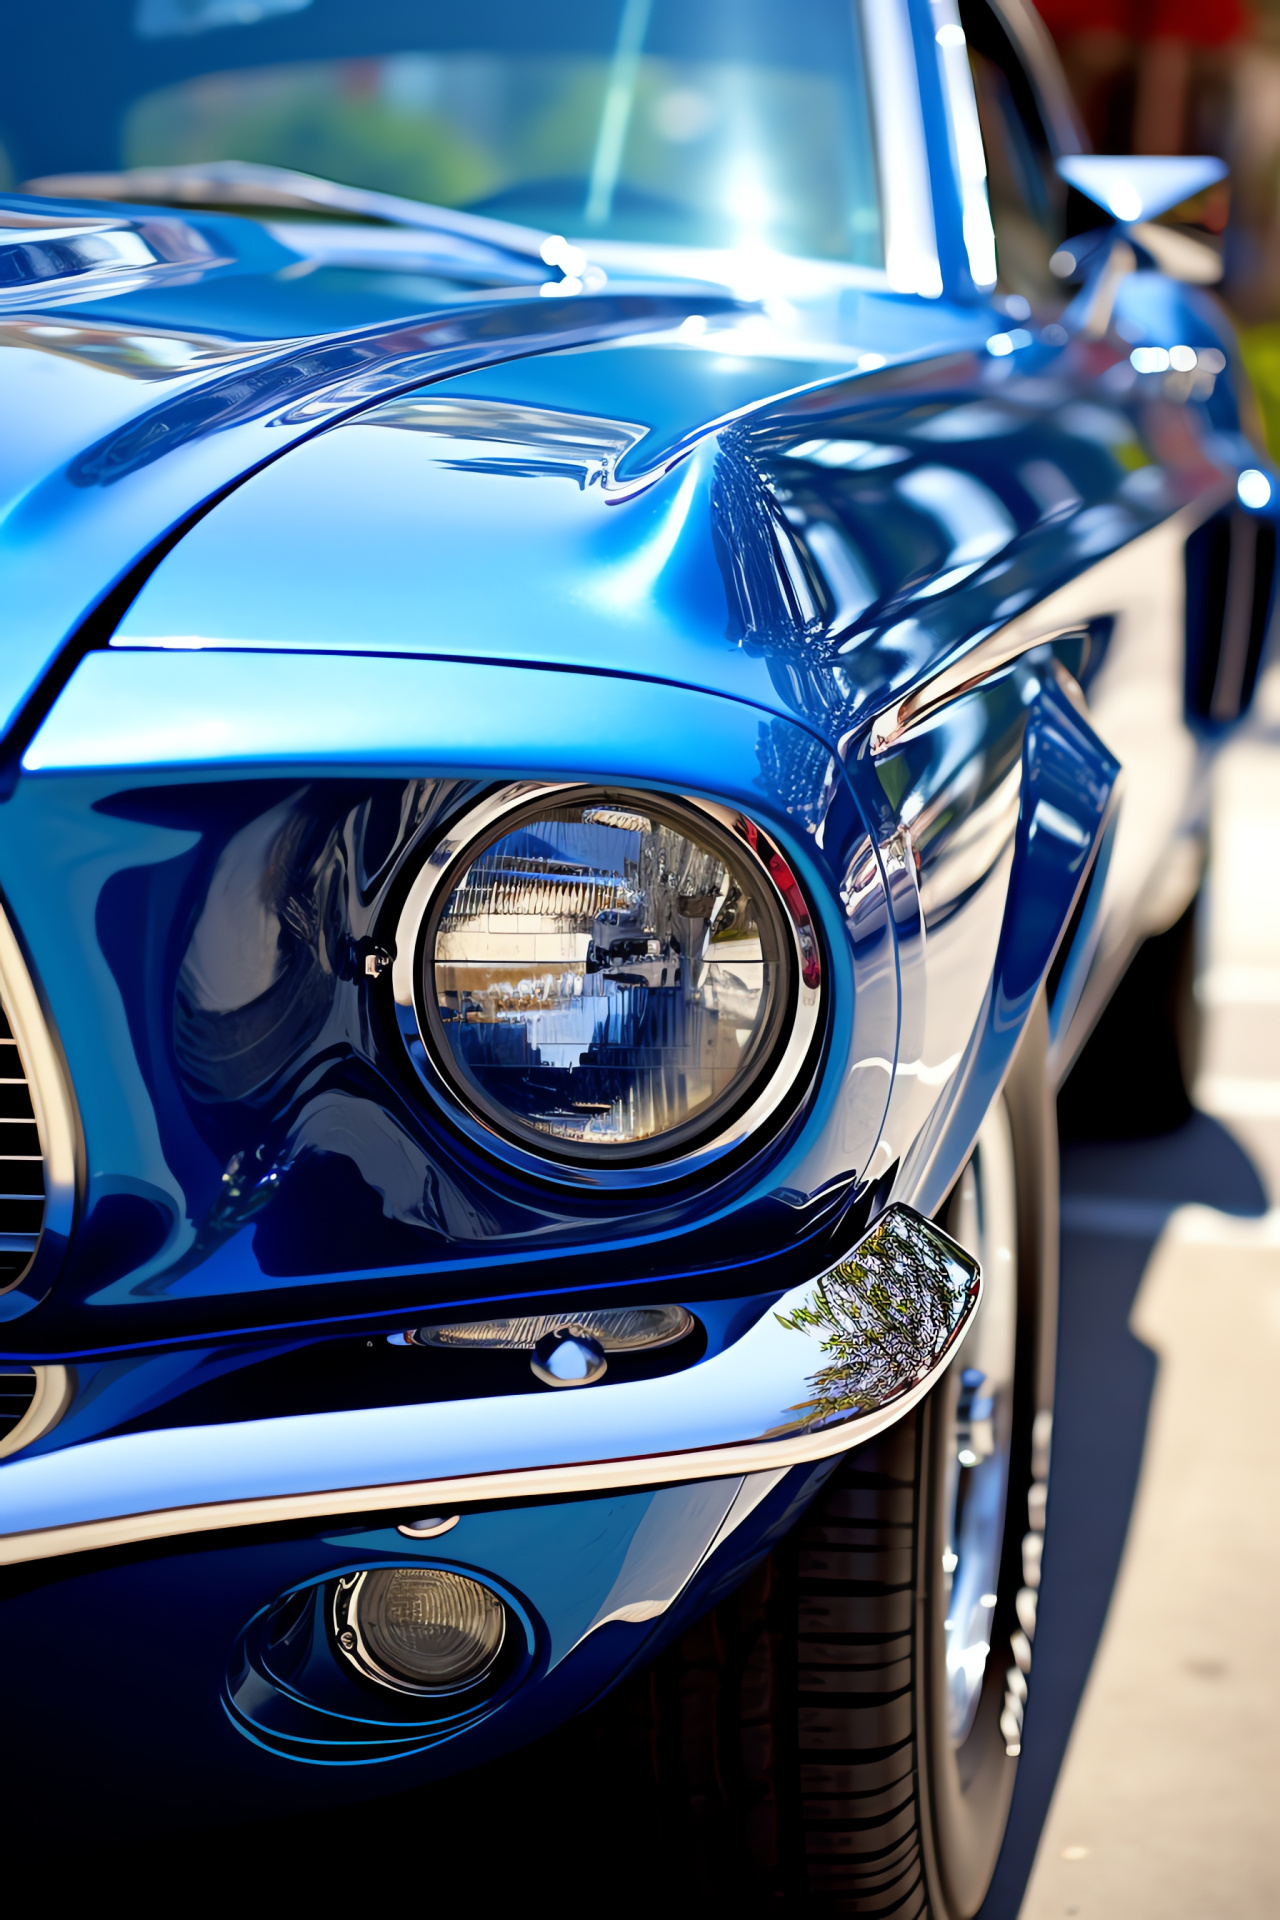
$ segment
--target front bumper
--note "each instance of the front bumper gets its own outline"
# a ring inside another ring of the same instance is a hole
[[[982,1281],[976,1261],[938,1228],[902,1205],[889,1208],[833,1270],[785,1295],[736,1342],[703,1363],[661,1378],[562,1392],[313,1414],[118,1435],[11,1461],[0,1469],[5,1532],[0,1537],[0,1564],[12,1564],[187,1535],[392,1510],[568,1495],[781,1471],[842,1452],[897,1421],[926,1395],[950,1362],[978,1303]]]

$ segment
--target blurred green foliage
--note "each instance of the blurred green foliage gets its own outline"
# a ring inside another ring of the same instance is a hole
[[[339,68],[281,69],[264,85],[228,83],[228,77],[212,76],[148,96],[132,111],[126,135],[127,164],[144,166],[226,158],[288,166],[318,176],[444,205],[457,205],[481,198],[501,182],[489,156],[443,114],[397,107],[371,89],[361,89],[351,63]]]
[[[1243,361],[1257,399],[1268,448],[1273,457],[1280,459],[1280,322],[1270,322],[1240,329],[1239,340]]]

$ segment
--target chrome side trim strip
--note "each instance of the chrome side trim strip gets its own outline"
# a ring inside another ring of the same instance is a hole
[[[933,677],[874,719],[869,744],[875,757],[901,742],[942,708],[1009,665],[1024,654],[1076,630],[1074,625],[1053,625],[1030,627],[1016,620],[966,648]]]
[[[808,1437],[717,1449],[448,1478],[408,1481],[306,1494],[236,1500],[130,1514],[0,1536],[0,1566],[211,1531],[359,1514],[396,1508],[448,1503],[451,1509],[480,1501],[560,1497],[580,1493],[631,1489],[787,1469],[845,1451],[880,1433],[910,1412],[930,1391],[946,1367],[944,1363],[889,1408]]]
[[[891,1425],[926,1395],[955,1354],[981,1295],[977,1262],[931,1222],[899,1204],[889,1208],[836,1267],[785,1295],[732,1346],[679,1374],[573,1391],[318,1414],[120,1435],[49,1451],[0,1466],[0,1508],[5,1516],[0,1565],[207,1531],[400,1508],[412,1515],[481,1500],[541,1498],[786,1469],[841,1452]]]
[[[1134,602],[1133,575],[1153,564],[1168,564],[1170,545],[1183,542],[1192,531],[1235,494],[1233,484],[1226,482],[1205,491],[1196,501],[1128,542],[1021,614],[970,641],[924,681],[875,716],[870,731],[870,752],[876,757],[896,745],[946,705],[1030,651],[1078,630],[1112,610],[1119,613]]]

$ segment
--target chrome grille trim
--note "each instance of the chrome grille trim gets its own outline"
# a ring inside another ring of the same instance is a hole
[[[51,1429],[62,1416],[70,1402],[75,1386],[73,1370],[61,1365],[23,1365],[14,1363],[0,1366],[0,1459],[6,1458],[31,1444]]]
[[[0,1454],[4,1449],[4,1443],[13,1432],[20,1429],[29,1411],[37,1391],[37,1378],[33,1366],[16,1362],[0,1363]]]
[[[14,931],[5,913],[0,908],[0,1294],[17,1287],[30,1274],[43,1240],[54,1234],[65,1243],[74,1212],[77,1134],[74,1113],[64,1072]]]

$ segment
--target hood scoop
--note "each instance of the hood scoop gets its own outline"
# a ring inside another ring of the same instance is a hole
[[[139,219],[66,216],[53,211],[46,214],[0,207],[0,313],[53,304],[96,299],[159,281],[173,282],[226,262],[203,233],[179,217],[151,216]]]

